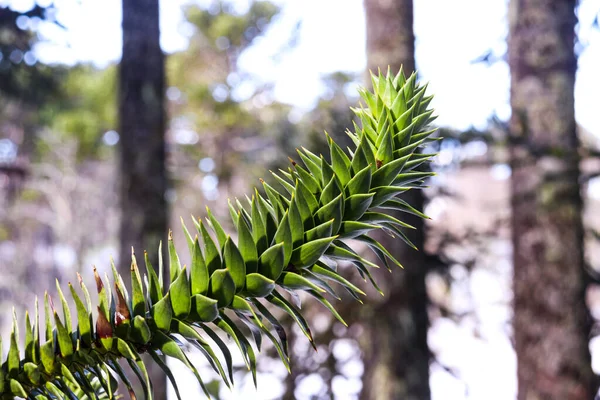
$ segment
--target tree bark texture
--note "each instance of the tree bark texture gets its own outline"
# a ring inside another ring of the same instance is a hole
[[[143,250],[148,249],[151,259],[155,259],[159,241],[164,237],[167,229],[167,204],[165,198],[167,187],[167,179],[165,165],[165,121],[164,94],[165,80],[164,57],[159,42],[158,0],[123,0],[123,54],[120,66],[119,111],[120,125],[121,196],[123,215],[121,226],[121,242],[123,246],[120,259],[124,270],[130,269],[128,263],[131,257],[131,245],[141,256]]]
[[[365,368],[361,400],[405,399],[410,400],[426,400],[430,399],[429,378],[429,350],[427,344],[427,333],[429,324],[427,312],[427,296],[425,286],[426,265],[423,253],[410,248],[398,238],[393,238],[381,232],[376,236],[406,268],[391,274],[384,267],[377,272],[376,280],[381,284],[385,294],[381,301],[364,306],[363,322],[364,332],[360,339]],[[368,68],[374,72],[379,68],[384,71],[389,65],[393,74],[402,66],[407,75],[415,70],[413,20],[413,0],[364,0],[367,28],[367,48]],[[404,213],[395,216],[418,228],[404,232],[419,249],[424,248],[423,221],[414,215]],[[402,198],[418,209],[423,209],[423,196],[420,190],[412,190]]]
[[[512,176],[511,180],[512,232],[514,251],[514,334],[518,365],[518,400],[593,399],[597,389],[588,345],[591,322],[585,303],[585,277],[583,247],[582,205],[579,182],[579,146],[574,115],[574,85],[577,62],[574,51],[576,18],[575,13],[576,0],[510,0],[509,62],[511,71],[511,99],[512,115],[510,123]]]
[[[157,265],[157,251],[159,241],[166,236],[168,216],[165,194],[168,185],[165,164],[165,114],[164,99],[165,77],[164,55],[160,47],[159,14],[159,0],[122,0],[123,20],[123,52],[119,70],[119,120],[121,176],[120,194],[122,214],[120,232],[121,248],[119,262],[119,271],[124,277],[129,276],[132,245],[136,252],[138,260],[143,260],[143,251],[147,248],[155,269]],[[153,363],[149,363],[151,379],[154,387],[155,399],[166,399],[166,379],[164,373]]]
[[[389,64],[392,71],[398,71],[402,64],[405,72],[409,74],[416,69],[414,56],[415,40],[413,28],[413,0],[364,0],[364,4],[366,19],[366,29],[367,35],[366,40],[368,69],[375,71],[380,67],[384,72]]]

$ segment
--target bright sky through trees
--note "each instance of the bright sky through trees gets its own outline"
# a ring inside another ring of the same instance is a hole
[[[502,56],[505,50],[507,0],[458,0],[450,2],[443,0],[416,0],[415,5],[415,28],[417,39],[417,64],[423,79],[431,82],[431,91],[436,93],[435,106],[440,116],[438,123],[464,129],[472,125],[482,129],[493,112],[503,119],[508,118],[509,74],[507,64],[501,61],[490,66],[471,62],[492,49],[492,57]],[[365,33],[362,0],[273,0],[284,9],[264,38],[240,60],[241,69],[254,74],[259,80],[276,82],[275,95],[278,100],[294,104],[301,109],[309,109],[323,89],[319,78],[325,74],[341,70],[360,74],[366,62],[364,51]],[[121,46],[120,19],[120,0],[55,0],[58,20],[67,28],[66,32],[54,26],[41,26],[41,34],[52,41],[38,45],[38,56],[45,61],[72,64],[78,61],[92,62],[100,66],[119,59]],[[600,0],[582,0],[580,7],[580,40],[585,47],[580,55],[576,99],[578,123],[600,136],[600,121],[595,112],[600,83],[596,70],[600,70],[600,31],[592,27],[594,18],[600,9]],[[161,0],[162,46],[168,53],[185,48],[191,28],[182,23],[181,7],[190,0]],[[296,47],[285,52],[290,33],[297,22],[302,23],[298,33]],[[11,4],[14,8],[28,9],[35,0],[0,0],[0,4]],[[243,11],[249,0],[234,0],[235,5]],[[199,4],[209,5],[211,0],[197,0]],[[44,4],[50,0],[37,0]]]

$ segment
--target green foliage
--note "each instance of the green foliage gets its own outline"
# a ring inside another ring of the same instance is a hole
[[[337,296],[329,283],[336,283],[359,301],[364,292],[339,274],[338,262],[349,262],[378,289],[369,271],[376,266],[362,257],[345,242],[349,237],[365,242],[384,263],[398,263],[380,244],[366,235],[371,230],[380,229],[407,241],[401,229],[413,227],[384,213],[387,209],[416,212],[393,197],[407,190],[418,189],[429,173],[414,172],[413,168],[431,157],[413,152],[432,138],[426,128],[433,118],[425,88],[417,84],[413,75],[406,80],[401,70],[397,75],[373,76],[374,92],[360,92],[367,107],[353,110],[363,123],[348,135],[356,146],[346,152],[328,137],[331,162],[305,149],[297,150],[303,165],[293,161],[290,169],[273,173],[282,187],[276,188],[264,183],[266,197],[256,191],[246,204],[230,204],[231,216],[237,229],[237,240],[226,234],[211,213],[206,222],[193,220],[197,233],[193,236],[184,224],[192,266],[181,266],[171,235],[168,243],[169,283],[163,283],[163,260],[159,249],[159,277],[145,257],[146,276],[142,279],[136,257],[132,256],[131,270],[132,294],[127,293],[121,278],[113,268],[114,280],[112,284],[95,273],[99,302],[93,306],[87,289],[81,278],[79,282],[85,301],[69,286],[76,305],[77,327],[71,326],[71,312],[61,291],[59,295],[63,311],[61,318],[48,295],[45,299],[46,336],[41,340],[37,309],[32,323],[26,314],[26,347],[23,357],[19,347],[19,334],[15,315],[7,359],[0,369],[0,390],[3,398],[23,397],[30,399],[114,398],[117,385],[113,375],[121,378],[134,399],[135,394],[118,361],[124,359],[142,383],[145,398],[152,399],[152,386],[140,354],[148,352],[177,388],[175,378],[159,354],[178,359],[192,371],[207,397],[209,393],[201,377],[182,349],[186,341],[201,350],[227,385],[233,384],[231,354],[217,334],[221,330],[235,342],[256,382],[256,349],[237,324],[242,323],[250,329],[257,351],[261,348],[263,334],[272,342],[285,366],[289,369],[287,337],[280,323],[267,308],[269,304],[290,315],[314,347],[311,329],[296,303],[289,301],[282,293],[303,291],[327,307],[340,322],[345,323],[325,295]],[[200,331],[215,341],[218,348],[211,348]],[[224,354],[225,366],[216,354],[217,349]],[[91,313],[97,309],[96,323]]]
[[[262,31],[277,12],[279,11],[276,5],[268,1],[253,1],[246,13],[241,14],[235,13],[233,5],[222,1],[214,3],[211,10],[205,10],[195,6],[189,7],[187,11],[187,17],[188,21],[201,31],[202,35],[208,40],[212,47],[220,47],[223,51],[225,46],[215,46],[219,38],[227,38],[228,45],[235,47],[242,47],[246,46],[258,35],[262,33]]]
[[[202,142],[212,144],[205,146],[180,146],[181,150],[196,157],[212,156],[216,162],[215,173],[221,183],[227,183],[237,171],[244,170],[247,176],[262,173],[262,163],[255,153],[232,148],[233,139],[249,139],[268,136],[271,129],[267,113],[255,111],[252,106],[252,98],[267,89],[258,87],[247,93],[235,95],[239,88],[256,87],[255,79],[238,69],[238,58],[263,34],[278,11],[275,5],[267,1],[253,1],[247,9],[240,13],[229,1],[213,1],[208,10],[195,4],[184,7],[185,17],[193,32],[187,49],[170,55],[166,61],[167,81],[175,95],[170,96],[168,103],[172,132],[183,128],[197,132]],[[284,113],[278,110],[275,114],[279,120]],[[209,148],[214,148],[209,154],[204,152]],[[226,152],[229,157],[219,157]]]
[[[0,92],[2,96],[32,106],[38,106],[46,102],[59,92],[59,84],[64,68],[52,67],[38,63],[34,55],[33,48],[35,43],[39,41],[39,36],[31,29],[32,21],[41,24],[56,24],[52,17],[56,10],[52,5],[45,7],[34,5],[28,11],[22,12],[13,10],[8,6],[0,5]]]
[[[40,111],[44,119],[49,121],[49,125],[55,134],[59,136],[61,140],[76,139],[77,143],[77,156],[79,160],[98,158],[101,154],[102,147],[101,143],[102,135],[109,130],[115,130],[117,125],[117,109],[115,92],[116,88],[117,69],[113,64],[102,71],[88,65],[80,65],[70,69],[62,81],[61,88],[63,95],[57,100],[44,104]],[[38,151],[41,155],[50,150],[51,145],[42,140],[38,144]]]

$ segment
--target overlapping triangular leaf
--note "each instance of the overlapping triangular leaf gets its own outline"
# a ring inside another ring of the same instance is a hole
[[[19,334],[16,319],[10,337],[7,359],[0,368],[0,393],[4,399],[16,396],[28,398],[114,398],[117,385],[112,374],[121,377],[132,399],[137,395],[118,361],[123,358],[141,382],[145,398],[152,399],[152,384],[140,353],[148,352],[172,381],[179,397],[175,378],[160,355],[176,358],[192,371],[208,397],[208,392],[196,368],[182,350],[186,341],[203,353],[212,367],[228,385],[234,381],[232,357],[224,340],[207,323],[226,333],[237,345],[256,383],[256,352],[238,325],[241,321],[249,330],[259,351],[265,335],[271,342],[288,369],[287,336],[282,324],[268,309],[269,304],[290,315],[314,347],[310,325],[301,312],[298,291],[303,291],[324,305],[340,322],[345,323],[330,300],[339,298],[335,290],[340,286],[360,302],[365,293],[336,267],[336,261],[342,261],[354,268],[381,293],[369,270],[379,266],[366,259],[347,243],[348,238],[365,243],[385,265],[400,264],[381,244],[366,234],[379,228],[411,245],[403,230],[413,228],[400,219],[386,214],[388,208],[426,217],[396,196],[408,190],[419,189],[431,173],[415,169],[433,156],[418,151],[432,139],[427,125],[434,119],[425,87],[418,85],[414,74],[407,78],[401,73],[373,76],[374,91],[359,91],[366,106],[353,109],[362,124],[347,132],[356,147],[344,150],[327,134],[328,157],[320,156],[304,148],[297,151],[302,164],[292,161],[291,168],[273,173],[276,184],[261,181],[265,195],[255,190],[245,207],[237,199],[227,204],[235,232],[229,234],[209,208],[206,221],[193,219],[199,237],[193,237],[181,221],[189,253],[190,267],[182,266],[171,232],[167,244],[169,279],[165,280],[161,246],[159,246],[158,275],[144,253],[147,274],[142,278],[134,254],[131,261],[131,296],[113,264],[113,283],[104,282],[94,268],[99,300],[94,304],[80,276],[83,300],[70,284],[78,324],[73,325],[69,306],[58,283],[57,290],[62,309],[62,319],[47,294],[44,300],[46,327],[45,340],[40,341],[37,302],[34,321],[25,313],[25,350],[22,357],[18,344]],[[223,365],[211,346],[218,348],[226,361]]]

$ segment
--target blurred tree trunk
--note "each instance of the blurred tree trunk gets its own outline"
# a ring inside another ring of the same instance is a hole
[[[366,17],[367,43],[367,67],[377,73],[377,68],[381,68],[384,73],[388,65],[391,66],[393,72],[397,72],[402,64],[405,72],[409,74],[415,70],[413,18],[413,0],[364,0],[364,5]]]
[[[383,267],[378,276],[378,281],[384,284],[386,296],[380,303],[366,306],[363,316],[364,334],[360,337],[365,369],[361,398],[366,400],[387,399],[426,400],[430,398],[429,379],[429,350],[427,344],[428,321],[425,282],[426,267],[423,253],[414,251],[397,239],[381,233],[376,236],[406,268],[390,275]],[[376,72],[379,67],[383,70],[389,65],[393,73],[397,72],[402,64],[406,75],[415,70],[413,20],[413,0],[365,0],[367,31],[367,48],[368,68]],[[419,249],[423,249],[423,220],[410,214],[396,215],[418,229],[406,231],[407,236]],[[423,209],[423,198],[421,190],[411,190],[402,198],[418,209]]]
[[[591,323],[585,303],[585,277],[583,249],[582,202],[580,195],[578,142],[574,113],[574,85],[577,62],[574,52],[576,18],[575,13],[576,0],[510,0],[509,62],[511,70],[511,97],[512,115],[510,123],[512,177],[511,181],[512,229],[514,252],[514,331],[518,365],[519,399],[593,399],[596,393],[595,378],[591,369],[591,359],[588,345]]]
[[[159,240],[166,235],[168,216],[165,194],[167,187],[167,179],[165,165],[165,114],[164,99],[165,75],[164,56],[160,47],[159,14],[159,0],[122,0],[123,20],[123,52],[119,70],[119,114],[121,177],[120,193],[122,213],[120,236],[121,248],[119,262],[119,272],[125,277],[129,276],[129,265],[131,257],[131,245],[136,251],[138,260],[143,260],[143,251],[147,249],[155,267]],[[154,389],[155,399],[160,400],[166,399],[166,379],[164,373],[153,363],[149,363],[151,379]]]

